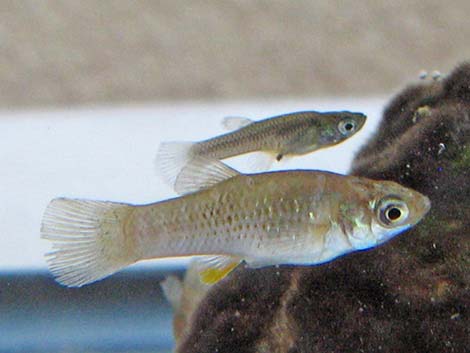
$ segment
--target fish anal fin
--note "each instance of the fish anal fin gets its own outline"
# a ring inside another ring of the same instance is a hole
[[[199,271],[200,278],[202,282],[209,285],[214,284],[218,282],[224,278],[233,270],[238,266],[242,259],[236,257],[226,256],[214,256],[204,260],[199,263],[200,268]]]
[[[230,131],[237,130],[250,124],[254,122],[250,119],[244,117],[232,116],[226,116],[222,121],[222,125],[226,130]]]
[[[218,282],[227,276],[238,264],[239,263],[233,263],[228,266],[218,269],[214,268],[210,268],[203,271],[200,274],[201,281],[206,284],[214,284]]]
[[[276,154],[269,152],[262,151],[253,152],[248,155],[246,165],[247,163],[250,172],[261,172],[269,170],[275,161],[276,159]]]

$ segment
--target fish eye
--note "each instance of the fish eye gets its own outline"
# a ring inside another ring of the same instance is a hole
[[[398,199],[394,198],[383,198],[379,203],[377,210],[377,215],[379,220],[383,225],[388,226],[392,226],[403,223],[407,219],[409,212],[408,208],[404,202]]]
[[[347,136],[351,134],[355,131],[356,127],[356,122],[351,118],[347,118],[339,122],[338,127],[340,133]]]

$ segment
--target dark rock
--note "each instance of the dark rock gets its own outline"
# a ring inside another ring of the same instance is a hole
[[[289,352],[467,352],[470,345],[470,321],[468,316],[470,275],[470,64],[463,64],[442,81],[410,87],[397,96],[386,109],[378,132],[356,158],[352,173],[373,178],[394,180],[430,196],[432,211],[418,226],[381,247],[367,251],[351,254],[323,266],[269,268],[258,270],[240,268],[227,278],[211,289],[194,314],[189,333],[179,346],[179,352]]]
[[[193,315],[192,329],[187,337],[179,347],[178,352],[256,352],[254,343],[269,327],[280,306],[282,295],[289,288],[290,278],[290,273],[276,271],[271,268],[256,270],[245,268],[240,265],[227,279],[220,282],[211,289],[210,294],[206,297]]]

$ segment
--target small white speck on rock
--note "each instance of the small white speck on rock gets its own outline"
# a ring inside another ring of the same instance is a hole
[[[438,148],[438,155],[442,154],[445,151],[446,147],[444,143],[439,143]]]
[[[436,81],[440,79],[442,76],[441,72],[437,70],[434,70],[431,75],[432,79]]]

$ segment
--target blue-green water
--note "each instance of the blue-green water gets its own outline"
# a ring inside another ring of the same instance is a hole
[[[12,273],[0,274],[0,352],[113,352],[169,352],[173,346],[171,318],[171,308],[162,295],[159,282],[165,274],[152,271],[130,271],[125,273],[115,275],[104,281],[78,289],[65,288],[55,283],[47,273]]]

